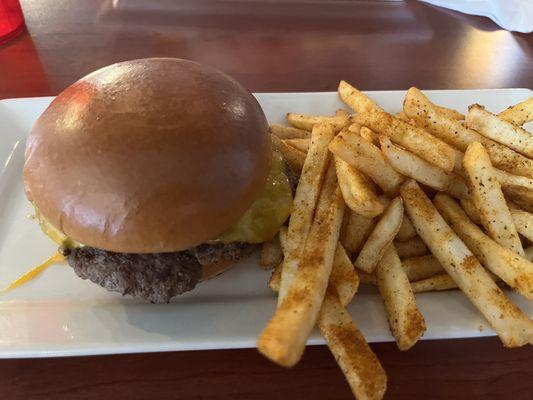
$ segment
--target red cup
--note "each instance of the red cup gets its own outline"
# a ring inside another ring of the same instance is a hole
[[[0,44],[3,44],[17,36],[24,30],[24,20],[22,11],[19,0],[0,0]]]

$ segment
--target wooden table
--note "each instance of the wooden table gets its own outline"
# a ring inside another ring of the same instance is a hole
[[[227,1],[195,0],[144,2],[140,0],[75,2],[64,0],[22,1],[29,32],[0,48],[0,98],[54,95],[83,75],[102,66],[121,60],[153,56],[183,57],[209,64],[224,70],[253,91],[334,91],[340,78],[345,79],[362,89],[405,89],[412,85],[427,89],[531,87],[533,82],[533,37],[503,31],[486,18],[468,16],[416,2],[296,1]],[[308,348],[302,362],[292,370],[285,370],[269,363],[253,350],[233,350],[53,359],[0,361],[0,398],[5,399],[94,399],[125,398],[129,399],[164,398],[195,399],[227,398],[236,399],[350,399],[350,391],[327,348],[317,346]],[[475,340],[423,341],[406,353],[400,353],[392,343],[372,345],[389,375],[388,398],[393,399],[530,399],[533,392],[533,351],[531,347],[511,350],[504,349],[497,338]]]

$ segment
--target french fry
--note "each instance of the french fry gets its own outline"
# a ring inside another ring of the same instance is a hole
[[[273,147],[279,151],[282,155],[284,159],[293,171],[300,173],[302,170],[305,161],[306,155],[305,153],[289,145],[275,135],[271,135]]]
[[[351,319],[348,312],[345,308],[346,304],[338,297],[339,285],[335,290],[333,282],[329,283],[317,320],[317,324],[331,351],[344,374],[355,396],[359,399],[381,399],[386,389],[387,377],[378,359],[372,351],[364,338]],[[273,291],[279,291],[279,286],[274,285],[270,286]],[[277,267],[272,276],[274,277],[278,269]],[[277,276],[281,276],[281,271],[278,271]],[[340,286],[347,285],[344,281]]]
[[[473,142],[479,142],[485,146],[494,166],[516,175],[526,176],[533,179],[533,161],[509,148],[485,137],[479,133],[466,127],[459,121],[449,118],[442,114],[431,104],[418,99],[406,96],[404,103],[404,112],[410,117],[425,123],[428,131],[443,141],[453,146],[462,151],[466,151],[469,144]]]
[[[359,277],[352,264],[345,250],[340,243],[338,243],[335,252],[332,269],[330,277],[330,282],[334,287],[343,306],[348,305],[357,291],[359,284]],[[273,291],[278,292],[281,278],[281,271],[284,265],[280,262],[273,272],[269,281],[268,285]]]
[[[400,258],[407,258],[426,255],[429,251],[428,249],[420,237],[417,236],[412,239],[403,242],[395,241],[395,247]]]
[[[401,110],[395,114],[395,117],[405,122],[409,123],[409,122],[411,119],[407,116],[403,110]]]
[[[438,260],[434,256],[430,255],[426,255],[424,256],[412,257],[402,260],[402,266],[410,282],[426,279],[438,274],[444,273],[444,269]]]
[[[351,166],[339,157],[335,156],[334,159],[337,176],[340,188],[344,199],[347,206],[353,211],[368,218],[372,218],[380,214],[384,211],[384,207],[380,202],[372,187],[363,174]]]
[[[378,359],[367,343],[364,337],[357,328],[346,309],[342,306],[331,287],[326,294],[318,317],[317,324],[327,343],[329,348],[344,374],[355,397],[360,400],[374,400],[382,399],[385,393],[387,384],[387,376]]]
[[[354,87],[342,79],[339,84],[338,91],[339,96],[343,102],[347,104],[351,108],[358,113],[362,112],[366,112],[374,110],[378,111],[383,110],[378,105],[365,95]]]
[[[414,238],[417,235],[413,225],[405,213],[404,214],[400,228],[395,238],[395,240],[402,242],[407,241]]]
[[[360,281],[359,276],[355,270],[349,257],[345,250],[339,242],[337,244],[333,261],[333,265],[330,277],[330,284],[332,284],[335,289],[342,306],[347,306],[352,300],[358,289]]]
[[[287,139],[283,141],[289,145],[305,153],[307,153],[309,148],[310,143],[310,139]]]
[[[529,212],[533,212],[533,179],[521,176],[514,175],[504,171],[496,169],[493,170],[503,190],[504,194],[512,198],[519,203],[521,207]]]
[[[355,123],[352,122],[346,129],[351,132],[359,134],[361,129],[361,126],[359,124]]]
[[[446,172],[440,168],[428,162],[416,155],[393,144],[389,137],[380,134],[380,141],[382,153],[393,168],[401,174],[411,178],[437,190],[443,191],[447,191],[455,197],[464,198],[470,198],[468,188],[463,178],[452,172]]]
[[[401,199],[398,197],[393,200],[385,211],[360,251],[354,263],[355,267],[369,273],[373,272],[384,253],[393,240],[400,228],[403,217],[403,207]]]
[[[480,228],[471,221],[466,214],[456,202],[445,194],[440,193],[434,198],[434,203],[438,210],[451,227],[486,268],[499,277],[511,287],[528,299],[533,300],[533,264],[524,258],[518,256],[512,251],[502,246],[483,233]]]
[[[523,256],[524,252],[513,221],[499,183],[494,173],[492,165],[488,154],[480,143],[474,142],[468,146],[463,162],[465,171],[467,175],[473,201],[478,212],[483,225],[487,230],[492,238],[503,246]]]
[[[341,242],[345,249],[351,253],[358,253],[374,228],[376,223],[375,219],[370,219],[353,212],[346,210],[345,215],[347,219],[341,238]]]
[[[412,179],[402,186],[401,195],[404,201],[408,215],[419,234],[446,271],[470,300],[486,318],[498,335],[506,347],[517,347],[533,342],[533,325],[530,319],[515,305],[504,294],[468,248],[447,224],[426,195]]]
[[[458,288],[457,284],[454,281],[447,273],[442,273],[428,278],[413,282],[411,282],[411,287],[414,293],[419,293],[431,291],[440,291],[454,289]]]
[[[526,249],[525,250],[525,255],[526,259],[527,259],[531,262],[533,262],[533,246],[531,246]],[[361,281],[362,283],[362,280]]]
[[[366,127],[360,127],[359,133],[362,138],[375,145],[375,146],[379,146],[379,138],[377,134],[370,129]]]
[[[277,266],[281,262],[283,258],[283,254],[280,243],[278,234],[272,239],[265,242],[262,245],[259,264],[263,269],[268,270],[273,268]]]
[[[378,288],[383,302],[391,332],[396,340],[398,348],[402,351],[406,351],[414,345],[422,335],[426,329],[424,319],[418,307],[407,276],[393,244],[390,244],[385,251],[376,269]]]
[[[289,127],[276,124],[270,124],[269,129],[270,133],[276,136],[281,139],[311,139],[311,131],[299,129],[293,127]]]
[[[523,190],[524,192],[528,192],[529,194],[533,194],[533,179],[527,177],[515,175],[509,173],[505,171],[494,168],[494,172],[498,181],[499,181],[503,189],[507,188]]]
[[[513,201],[518,204],[520,208],[533,214],[533,192],[523,188],[511,187],[504,187],[503,190],[507,198],[511,199]]]
[[[461,113],[453,109],[448,108],[436,105],[430,101],[424,93],[415,87],[411,87],[406,94],[406,98],[409,97],[409,98],[431,104],[434,108],[440,112],[440,113],[448,118],[460,121],[465,119],[465,116]]]
[[[404,177],[394,170],[386,160],[378,147],[362,138],[358,134],[345,130],[338,134],[329,146],[331,152],[346,162],[372,179],[382,190],[388,194],[393,195],[397,193],[400,185],[403,181]]]
[[[470,199],[461,199],[460,202],[461,206],[467,215],[472,221],[478,225],[481,225],[482,223],[475,205]]]
[[[375,274],[370,274],[360,270],[357,271],[357,272],[361,283],[369,285],[377,286],[377,278]]]
[[[329,157],[328,145],[334,135],[334,127],[326,124],[322,124],[316,126],[313,130],[309,153],[305,160],[301,175],[294,198],[293,206],[293,210],[290,217],[286,245],[284,264],[278,299],[278,305],[280,305],[288,289],[294,280],[296,275],[301,254],[308,233],[311,226],[316,205],[320,191],[320,186],[324,176]]]
[[[301,114],[291,113],[287,113],[286,118],[289,123],[296,128],[311,131],[315,125],[325,123],[333,125],[336,131],[340,130],[346,126],[350,123],[350,115],[344,110],[338,110],[334,116],[321,116]]]
[[[268,282],[268,284],[269,288],[275,292],[279,292],[281,278],[281,274],[283,267],[283,262],[282,262],[276,266],[272,271],[272,273]]]
[[[533,215],[526,211],[515,208],[517,207],[512,207],[508,202],[510,212],[515,226],[518,233],[526,238],[533,243]],[[469,218],[476,224],[481,225],[481,220],[479,214],[472,201],[468,200],[461,200],[461,205],[463,209]]]
[[[497,142],[507,146],[516,151],[530,158],[533,158],[533,135],[521,128],[509,122],[502,120],[497,116],[487,111],[481,105],[475,104],[470,106],[466,121],[468,127],[475,130],[484,136]]]
[[[498,117],[503,120],[507,121],[515,125],[520,126],[528,122],[533,120],[533,97],[530,98],[522,102],[510,107],[503,111],[498,114]]]
[[[518,233],[525,237],[531,242],[533,242],[533,214],[529,213],[529,212],[517,209],[511,209],[510,211],[515,226]]]
[[[420,128],[411,125],[394,117],[388,113],[375,111],[357,114],[354,118],[354,121],[373,130],[375,132],[390,137],[395,142],[432,164],[437,166],[448,172],[454,170],[455,160],[455,151],[451,146]]]
[[[266,357],[280,365],[290,367],[297,363],[302,355],[308,338],[317,319],[326,290],[331,272],[344,211],[344,204],[337,182],[334,167],[330,165],[321,190],[313,223],[309,231],[305,246],[293,280],[272,318],[262,332],[257,341],[258,350]],[[285,262],[282,272],[279,297],[281,298],[287,264]],[[290,243],[291,227],[289,227],[288,234],[288,245]]]

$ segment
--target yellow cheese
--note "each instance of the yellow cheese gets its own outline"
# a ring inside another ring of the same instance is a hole
[[[275,235],[287,219],[292,209],[292,203],[293,199],[289,181],[285,173],[285,167],[281,155],[277,152],[273,152],[272,163],[272,167],[265,186],[261,194],[252,205],[236,223],[216,240],[225,243],[236,242],[259,243],[269,240]]]

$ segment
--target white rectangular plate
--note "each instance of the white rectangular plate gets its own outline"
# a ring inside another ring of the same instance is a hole
[[[266,285],[270,273],[259,270],[256,257],[246,261],[214,280],[201,284],[193,291],[166,305],[152,305],[111,293],[89,282],[79,279],[69,267],[62,265],[53,266],[36,279],[13,291],[0,295],[0,357],[37,357],[205,349],[241,348],[255,346],[256,337],[274,311],[275,298]],[[27,217],[33,212],[24,194],[21,178],[25,138],[35,120],[53,98],[6,99],[0,102],[0,196],[0,287],[6,284],[46,258],[55,251],[56,246],[42,234],[36,222]],[[423,339],[455,338],[489,336],[494,334],[486,322],[460,291],[420,294],[417,298],[428,328]],[[281,93],[256,95],[271,123],[283,123],[285,112],[328,114],[343,106],[335,93]],[[430,98],[439,104],[456,108],[464,112],[469,104],[476,102],[495,112],[530,97],[532,92],[527,89],[426,91]],[[374,288],[362,287],[348,309],[368,340],[372,342],[392,340],[388,328],[380,298]],[[367,93],[389,112],[398,112],[401,107],[404,91],[384,91]],[[533,315],[533,304],[511,292],[510,297],[529,315]],[[315,331],[310,340],[310,345],[324,342]]]

